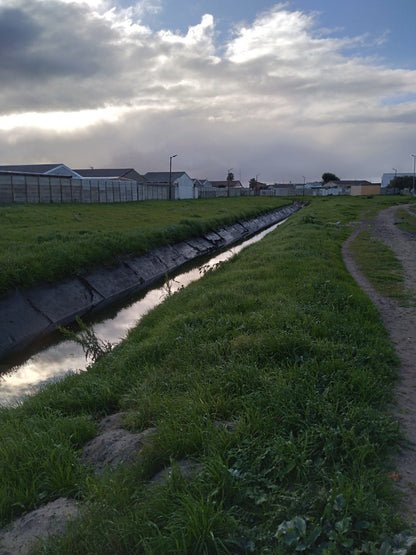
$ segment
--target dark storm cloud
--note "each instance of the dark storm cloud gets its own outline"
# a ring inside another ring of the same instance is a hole
[[[24,52],[28,45],[35,41],[41,30],[39,25],[30,17],[21,10],[16,8],[0,8],[0,63],[7,61],[7,57],[19,52]]]
[[[87,108],[103,103],[112,98],[117,89],[111,82],[116,81],[120,92],[120,78],[128,52],[128,48],[123,49],[120,43],[120,33],[104,20],[92,14],[86,5],[49,2],[24,3],[24,7],[0,9],[0,75],[2,82],[0,97],[2,111],[28,111],[36,109]],[[123,96],[117,93],[116,97]]]

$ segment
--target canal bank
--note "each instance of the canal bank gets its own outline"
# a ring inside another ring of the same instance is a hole
[[[110,267],[103,267],[53,285],[45,284],[23,291],[15,290],[0,300],[0,360],[23,350],[36,340],[49,334],[59,326],[69,325],[77,316],[82,317],[99,311],[120,300],[147,288],[157,280],[191,261],[232,245],[286,218],[298,210],[302,205],[297,202],[247,221],[242,221],[215,231],[210,232],[201,237],[191,238],[178,244],[160,247],[141,257],[125,257]]]

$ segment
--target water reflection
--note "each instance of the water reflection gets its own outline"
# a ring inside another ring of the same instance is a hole
[[[34,392],[44,385],[60,378],[71,372],[77,372],[85,370],[88,364],[81,346],[73,341],[62,339],[59,342],[31,356],[24,363],[9,369],[9,373],[0,376],[0,405],[10,405],[20,400],[26,395]],[[122,308],[114,315],[92,325],[94,332],[100,339],[113,344],[119,343],[127,334],[128,330],[135,326],[142,316],[159,304],[165,299],[168,292],[166,286],[150,289],[143,297]],[[170,293],[173,293],[201,277],[205,271],[230,258],[247,246],[260,240],[283,222],[279,222],[238,245],[217,255],[204,264],[176,276],[169,283]]]

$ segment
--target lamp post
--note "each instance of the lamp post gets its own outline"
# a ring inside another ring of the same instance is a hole
[[[227,172],[227,186],[228,184],[227,191],[227,197],[231,196],[230,195],[230,183],[233,179],[232,172],[233,168],[229,168]]]
[[[411,153],[411,157],[413,157],[413,184],[412,191],[413,197],[415,194],[415,178],[416,160],[416,155],[412,154]]]
[[[177,154],[170,156],[169,171],[169,199],[172,200],[172,160],[173,158],[177,157]]]

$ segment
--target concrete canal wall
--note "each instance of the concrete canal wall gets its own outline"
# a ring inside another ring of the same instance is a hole
[[[160,247],[143,256],[135,258],[125,258],[116,265],[109,267],[103,267],[53,285],[45,284],[23,291],[15,290],[0,300],[0,360],[17,353],[31,344],[35,340],[52,332],[59,326],[67,325],[79,317],[96,312],[109,305],[143,289],[148,288],[152,283],[186,263],[234,244],[288,217],[300,208],[301,204],[292,204],[248,221],[243,221],[197,238],[192,238],[175,245]]]

